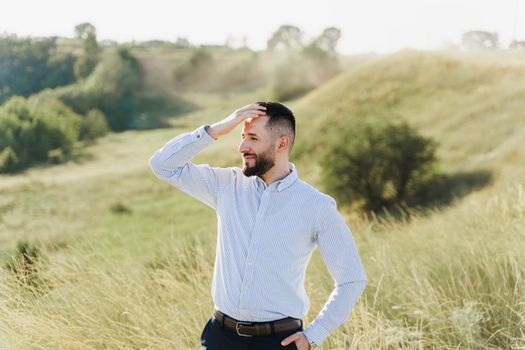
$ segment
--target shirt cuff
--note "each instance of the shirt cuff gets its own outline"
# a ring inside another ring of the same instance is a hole
[[[207,145],[212,143],[218,139],[213,138],[205,129],[211,125],[205,124],[197,128],[192,134],[199,140]]]
[[[329,334],[330,332],[323,328],[319,323],[315,323],[315,321],[314,320],[308,327],[303,330],[303,334],[310,340],[314,342],[315,344],[319,346],[325,339]]]

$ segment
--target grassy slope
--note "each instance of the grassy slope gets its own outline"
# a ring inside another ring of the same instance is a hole
[[[401,53],[370,64],[332,81],[292,105],[298,118],[298,150],[311,150],[322,141],[323,123],[375,113],[405,118],[442,143],[440,152],[446,172],[487,168],[495,173],[494,185],[475,192],[448,207],[425,216],[415,215],[409,220],[378,223],[352,215],[348,218],[370,279],[369,287],[350,320],[328,340],[324,349],[433,348],[474,348],[524,346],[518,329],[525,319],[523,269],[525,202],[522,181],[524,171],[523,118],[519,113],[523,86],[523,68],[517,64],[496,64],[489,60],[461,59],[418,53]],[[31,169],[23,175],[0,177],[0,248],[5,256],[23,236],[46,243],[49,268],[43,273],[53,286],[45,297],[26,296],[0,270],[0,346],[28,349],[38,343],[44,348],[193,348],[210,309],[209,287],[214,250],[216,223],[212,210],[154,178],[147,166],[147,157],[171,137],[206,122],[217,121],[238,106],[270,96],[266,90],[248,95],[189,96],[192,100],[211,107],[173,121],[173,129],[110,135],[87,149],[81,163]],[[310,266],[306,284],[312,302],[308,321],[320,310],[333,284],[317,252]],[[204,151],[194,160],[223,166],[238,164],[238,134],[232,134]],[[296,159],[301,177],[316,185],[318,170],[313,155]],[[118,201],[133,210],[131,215],[111,213],[110,206]],[[161,268],[144,268],[153,261]],[[179,327],[182,320],[191,326]]]
[[[519,144],[525,132],[525,118],[522,113],[525,94],[525,68],[521,62],[481,59],[476,57],[462,58],[418,52],[402,52],[361,67],[358,71],[340,76],[310,94],[296,105],[296,113],[301,116],[298,123],[299,137],[305,140],[298,148],[298,154],[307,154],[322,145],[324,137],[330,137],[334,131],[331,127],[349,120],[379,116],[386,118],[407,120],[425,135],[430,136],[440,142],[438,156],[443,160],[442,167],[446,172],[464,171],[486,168],[498,175],[517,161],[525,159],[525,155]]]

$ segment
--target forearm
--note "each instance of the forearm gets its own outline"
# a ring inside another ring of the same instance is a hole
[[[364,290],[367,284],[367,280],[361,280],[339,285],[335,287],[324,306],[312,323],[308,327],[304,329],[305,336],[319,345],[323,342],[328,335],[347,320],[354,306]]]
[[[162,178],[170,177],[178,169],[183,166],[192,158],[203,149],[214,141],[213,137],[205,131],[206,124],[191,132],[184,133],[175,137],[166,143],[163,147],[159,149],[150,157],[149,162],[151,168],[157,177]]]
[[[212,125],[207,127],[206,130],[207,133],[216,140],[220,137],[229,133],[238,125],[238,122],[233,120],[223,120],[213,124]]]

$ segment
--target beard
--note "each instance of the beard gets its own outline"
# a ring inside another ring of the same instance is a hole
[[[246,155],[250,155],[255,156],[255,159],[249,160],[247,161],[243,159],[244,163],[242,170],[244,175],[249,177],[250,176],[261,176],[271,169],[275,164],[275,158],[270,147],[269,149],[259,155],[255,154],[243,154]],[[253,162],[254,164],[250,166],[250,162]]]

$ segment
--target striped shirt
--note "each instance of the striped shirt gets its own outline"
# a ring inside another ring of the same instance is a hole
[[[190,159],[216,140],[205,131],[206,124],[193,131],[182,134],[169,141],[151,156],[149,163],[156,176],[214,209],[218,219],[218,234],[211,290],[212,297],[216,308],[237,320],[258,322],[290,317],[304,319],[309,309],[309,301],[304,287],[305,273],[314,248],[318,247],[325,263],[336,284],[326,303],[315,319],[303,331],[307,338],[320,345],[328,335],[347,319],[353,307],[365,288],[367,281],[351,232],[337,209],[335,200],[299,179],[295,165],[289,161],[290,174],[268,185],[258,176],[245,176],[239,167],[212,167],[207,164],[193,164]]]

